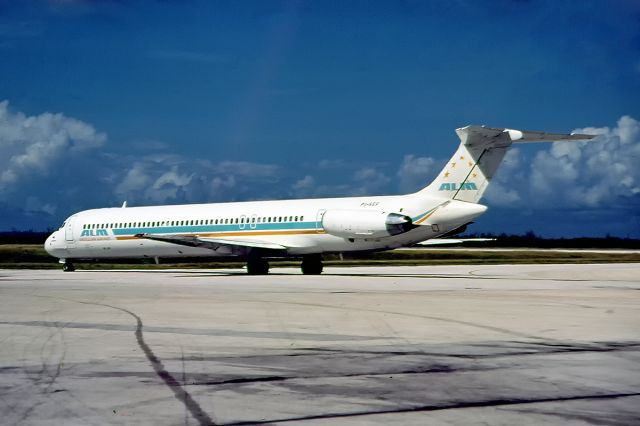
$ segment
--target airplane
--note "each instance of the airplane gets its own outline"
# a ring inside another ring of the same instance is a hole
[[[318,275],[323,271],[322,255],[328,253],[365,252],[395,249],[429,241],[463,227],[488,209],[479,203],[507,150],[514,143],[585,140],[593,139],[595,135],[549,133],[470,125],[455,130],[461,141],[458,149],[432,183],[417,192],[403,195],[262,201],[133,207],[127,207],[126,202],[121,207],[86,210],[71,215],[45,242],[45,250],[51,255],[59,258],[63,271],[75,271],[74,261],[127,258],[154,259],[157,264],[162,257],[235,257],[245,261],[248,274],[261,275],[269,273],[269,258],[301,258],[302,274]]]

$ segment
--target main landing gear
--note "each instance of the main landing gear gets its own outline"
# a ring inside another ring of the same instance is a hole
[[[311,255],[303,258],[301,266],[302,273],[306,275],[318,275],[322,273],[323,269],[322,257],[319,255]]]
[[[323,269],[322,257],[319,255],[310,255],[304,257],[301,264],[301,270],[304,275],[318,275],[322,273]],[[254,258],[247,261],[247,273],[250,275],[265,275],[269,273],[269,265],[268,261],[262,258]]]
[[[254,259],[250,259],[247,263],[247,273],[250,275],[264,275],[268,274],[269,270],[269,265],[268,261],[262,258],[256,258]]]

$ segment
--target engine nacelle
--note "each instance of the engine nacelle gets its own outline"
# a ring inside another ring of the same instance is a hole
[[[322,220],[322,225],[325,231],[329,234],[345,238],[381,238],[400,234],[408,231],[414,228],[411,218],[407,216],[395,213],[388,213],[383,211],[361,210],[329,210],[324,213]]]

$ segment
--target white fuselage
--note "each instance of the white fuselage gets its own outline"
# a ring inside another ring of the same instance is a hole
[[[51,255],[64,259],[134,258],[213,256],[228,256],[238,254],[230,249],[213,250],[209,248],[187,246],[141,238],[135,235],[146,234],[169,236],[230,239],[234,241],[252,241],[257,239],[286,247],[283,256],[298,256],[311,254],[392,249],[409,245],[441,235],[467,223],[486,210],[486,206],[443,198],[410,195],[393,196],[266,201],[164,206],[109,208],[88,210],[77,213],[68,218],[60,229],[54,232],[46,241],[45,248]],[[329,234],[323,226],[324,212],[336,210],[358,212],[376,211],[401,214],[410,217],[415,227],[407,232],[392,236],[374,237],[355,234],[352,238]]]
[[[468,223],[487,210],[479,202],[511,144],[544,141],[593,139],[593,135],[535,132],[480,126],[467,126],[456,130],[461,142],[453,156],[430,184],[412,195],[269,201],[123,208],[108,208],[83,211],[70,216],[62,226],[46,240],[45,249],[52,255],[61,259],[64,270],[73,270],[73,264],[64,262],[71,259],[187,257],[196,256],[244,256],[248,258],[247,268],[250,273],[268,273],[268,267],[262,257],[305,256],[302,266],[303,273],[320,273],[322,268],[317,255],[322,253],[384,250],[410,245],[443,235]]]

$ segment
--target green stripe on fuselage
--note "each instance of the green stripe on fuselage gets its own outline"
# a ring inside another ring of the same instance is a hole
[[[307,230],[314,230],[318,229],[316,221],[311,222],[272,223],[236,224],[210,225],[161,226],[153,227],[118,228],[112,229],[113,235],[118,236],[134,235],[139,233],[160,234],[206,233],[238,232],[265,231],[284,231]]]

